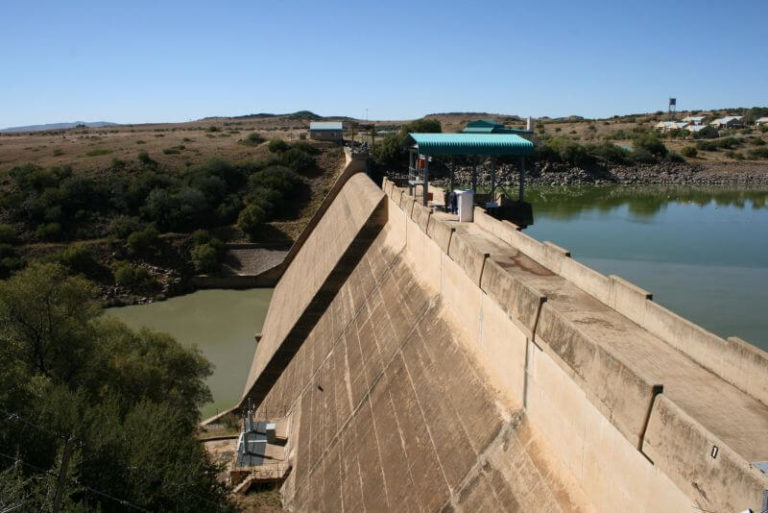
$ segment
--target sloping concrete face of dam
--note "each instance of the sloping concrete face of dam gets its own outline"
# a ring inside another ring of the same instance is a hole
[[[355,174],[339,187],[331,204],[304,239],[275,291],[241,405],[255,408],[257,419],[287,417],[290,425],[286,453],[292,469],[282,488],[284,506],[297,512],[454,511],[630,512],[760,511],[768,480],[757,464],[768,459],[768,355],[738,339],[722,340],[655,304],[649,294],[617,277],[605,277],[571,259],[565,250],[527,237],[509,223],[497,221],[476,208],[474,223],[458,223],[446,214],[429,211],[387,180],[382,191],[363,174]]]

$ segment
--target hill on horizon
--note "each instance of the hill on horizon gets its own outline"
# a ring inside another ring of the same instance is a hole
[[[90,128],[99,128],[109,126],[115,126],[119,124],[117,123],[103,121],[91,122],[76,121],[74,122],[69,122],[34,125],[11,127],[0,129],[0,133],[33,132],[55,130],[63,130],[77,127],[81,125]]]

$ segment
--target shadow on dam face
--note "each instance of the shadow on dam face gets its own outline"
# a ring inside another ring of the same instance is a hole
[[[345,182],[289,266],[275,292],[244,396],[265,420],[271,412],[287,412],[287,457],[292,469],[282,487],[284,505],[297,511],[686,511],[694,507],[715,511],[759,510],[768,479],[753,463],[768,459],[768,360],[763,352],[713,337],[655,304],[648,293],[616,277],[605,277],[573,260],[564,249],[535,240],[477,209],[474,223],[461,223],[415,203],[406,192],[385,180],[383,193],[361,174]],[[751,373],[749,382],[732,369]]]

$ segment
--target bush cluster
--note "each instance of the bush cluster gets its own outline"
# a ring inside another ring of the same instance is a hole
[[[309,198],[309,186],[299,174],[307,172],[316,166],[313,147],[305,143],[290,145],[284,143],[264,159],[234,164],[218,158],[189,168],[181,175],[172,174],[163,168],[144,151],[138,155],[139,168],[127,173],[110,173],[93,177],[76,174],[67,166],[46,169],[32,165],[19,166],[10,171],[12,189],[0,199],[0,210],[7,214],[6,218],[23,227],[22,233],[34,234],[39,240],[52,241],[100,237],[108,234],[123,240],[150,223],[162,232],[174,231],[182,232],[234,223],[247,204],[258,203],[265,212],[268,220],[275,216],[290,215]]]
[[[545,137],[535,150],[535,159],[545,161],[565,163],[576,166],[587,166],[597,164],[618,164],[623,165],[639,163],[654,163],[665,159],[674,161],[679,160],[679,156],[672,155],[654,132],[640,131],[634,131],[630,134],[633,145],[631,150],[616,145],[608,141],[597,143],[582,144],[575,140],[565,136]],[[626,138],[628,134],[622,132],[621,138]]]
[[[224,252],[224,245],[218,238],[212,237],[206,230],[198,230],[193,233],[192,239],[193,241],[193,246],[191,250],[191,259],[196,272],[203,273],[211,273],[219,270]]]
[[[13,227],[7,224],[0,223],[0,279],[5,279],[14,271],[22,267],[23,262],[15,247],[20,241]]]
[[[114,267],[114,276],[116,285],[127,288],[131,291],[145,293],[154,291],[157,287],[157,282],[150,272],[145,267],[127,262],[117,262]]]
[[[721,149],[733,150],[740,147],[744,144],[744,140],[734,137],[724,137],[722,138],[702,141],[698,141],[696,145],[698,150],[707,151],[717,151]]]

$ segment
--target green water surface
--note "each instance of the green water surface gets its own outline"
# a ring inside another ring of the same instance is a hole
[[[728,190],[720,188],[678,188],[617,186],[593,187],[569,188],[539,187],[529,191],[526,199],[533,204],[535,224],[525,231],[539,240],[549,240],[569,250],[574,258],[605,274],[617,274],[654,294],[654,300],[720,336],[738,336],[764,349],[768,349],[768,190]]]
[[[236,404],[241,398],[255,349],[254,335],[261,331],[273,289],[252,289],[243,291],[231,290],[205,290],[155,303],[108,309],[105,314],[120,319],[134,329],[145,327],[170,334],[185,346],[197,346],[214,365],[214,374],[208,378],[207,383],[211,390],[214,400],[200,408],[203,418],[211,416]]]

